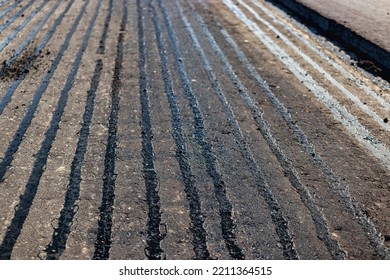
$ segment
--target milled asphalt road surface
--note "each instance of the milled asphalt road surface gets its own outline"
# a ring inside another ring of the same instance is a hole
[[[88,0],[82,1],[40,0],[0,1],[0,32],[1,70],[0,122],[2,140],[0,144],[0,259],[332,259],[390,259],[390,87],[388,82],[358,67],[359,61],[267,1],[257,0],[190,1],[186,0]]]

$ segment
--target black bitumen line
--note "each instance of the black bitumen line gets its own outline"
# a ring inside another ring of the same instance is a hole
[[[34,116],[34,114],[38,106],[40,100],[61,61],[63,54],[67,49],[72,38],[80,22],[87,5],[88,1],[86,1],[83,6],[70,31],[68,33],[63,44],[57,53],[56,57],[54,59],[52,64],[43,80],[35,93],[27,111],[20,124],[13,138],[6,151],[0,164],[0,183],[3,179],[5,174],[13,159],[13,156],[16,152]],[[41,46],[37,48],[36,55],[46,44],[53,34],[56,28],[60,23],[73,2],[71,2],[66,9],[57,20],[55,27],[47,35]],[[10,93],[12,94],[20,83],[16,82],[22,80],[17,80],[7,90],[6,94]]]
[[[30,58],[26,60],[26,63],[22,70],[19,74],[14,80],[4,93],[0,101],[0,115],[4,109],[11,100],[12,95],[26,76],[29,70],[41,53],[44,48],[51,38],[59,25],[61,24],[62,20],[74,2],[72,0],[66,7],[64,11],[60,14],[42,40],[37,46],[34,51]],[[2,71],[7,71],[8,66],[4,66],[0,71],[0,76],[3,75]],[[12,57],[15,57],[15,53],[14,53]],[[0,174],[2,172],[0,166]]]
[[[263,137],[280,164],[291,183],[298,193],[303,203],[309,210],[316,228],[317,234],[319,239],[322,240],[333,258],[334,259],[343,259],[346,257],[346,253],[342,250],[340,248],[336,240],[333,240],[330,235],[327,223],[319,208],[307,189],[300,180],[296,170],[281,148],[271,132],[268,124],[264,119],[262,113],[251,98],[246,87],[241,82],[236,75],[232,65],[215,40],[200,15],[196,13],[196,18],[200,24],[200,27],[208,40],[213,49],[220,58],[224,66],[224,68],[242,99],[250,110],[255,121]],[[239,56],[241,62],[246,66],[249,62],[245,58],[233,41],[226,38],[226,39]]]
[[[47,254],[47,259],[59,259],[66,248],[66,244],[77,209],[76,203],[79,198],[81,178],[81,170],[88,144],[88,139],[90,132],[90,125],[93,114],[95,102],[96,92],[99,85],[101,73],[103,68],[103,63],[100,58],[96,63],[94,73],[92,79],[91,86],[88,92],[87,99],[82,126],[80,130],[78,142],[74,158],[72,162],[68,185],[64,205],[61,211],[58,226],[53,233],[51,242],[45,250]],[[112,0],[110,0],[110,4],[101,38],[99,44],[98,53],[103,55],[106,45],[107,31],[109,27],[111,14],[112,14]]]
[[[146,199],[148,207],[147,236],[147,245],[145,249],[146,254],[149,259],[161,259],[163,253],[160,244],[164,237],[160,232],[161,216],[160,198],[158,192],[158,179],[154,164],[153,136],[152,125],[152,119],[150,110],[148,90],[148,75],[146,69],[146,51],[144,30],[143,23],[143,15],[140,0],[137,0],[138,24],[139,58],[139,70],[140,76],[139,80],[140,90],[141,117],[142,154],[143,160],[143,174],[145,182],[146,192]]]
[[[377,253],[384,259],[390,259],[390,250],[384,245],[374,226],[360,208],[356,201],[350,196],[348,189],[349,187],[341,181],[340,177],[336,175],[318,153],[317,153],[313,144],[298,125],[284,105],[275,95],[271,90],[264,79],[260,75],[252,64],[248,60],[243,52],[239,49],[234,41],[227,34],[224,30],[222,31],[227,41],[231,45],[239,59],[247,69],[248,74],[256,80],[262,91],[281,115],[286,123],[289,127],[303,149],[312,160],[314,165],[320,169],[330,189],[339,194],[365,231]],[[322,228],[323,234],[327,233]],[[324,238],[329,238],[325,235]]]
[[[19,3],[23,0],[17,0],[19,1],[15,1],[15,3],[11,5],[4,10],[0,12],[0,19],[2,19],[7,13],[11,11],[19,5]]]
[[[207,247],[207,234],[204,228],[204,220],[201,208],[201,204],[197,188],[196,187],[188,157],[186,146],[186,142],[182,130],[182,123],[180,113],[170,76],[168,65],[169,64],[162,38],[161,30],[155,9],[150,0],[149,6],[153,14],[152,18],[155,29],[155,33],[161,61],[161,72],[164,84],[165,91],[171,111],[171,117],[173,132],[173,136],[176,146],[176,158],[179,164],[186,194],[188,202],[189,202],[191,225],[190,229],[193,235],[193,241],[194,251],[197,259],[210,259],[210,254]]]
[[[80,192],[81,174],[81,170],[88,144],[88,139],[90,132],[90,126],[93,114],[95,102],[96,93],[100,80],[101,73],[103,68],[103,62],[99,59],[96,63],[90,89],[88,91],[87,100],[83,117],[83,123],[80,132],[75,155],[72,162],[70,175],[66,193],[64,205],[61,211],[57,228],[54,230],[50,244],[45,249],[47,255],[46,259],[59,259],[65,250],[68,237],[71,231],[73,220],[78,208],[76,204],[79,198]]]
[[[228,120],[233,129],[233,133],[236,139],[238,145],[243,155],[249,169],[253,175],[256,182],[259,193],[264,199],[270,211],[271,217],[274,224],[276,232],[279,237],[285,259],[298,259],[299,257],[294,247],[293,239],[288,228],[288,223],[283,214],[283,212],[279,204],[271,190],[265,178],[254,157],[250,147],[246,142],[242,133],[239,125],[235,117],[232,109],[224,94],[216,76],[207,57],[204,52],[196,35],[192,29],[190,28],[188,23],[184,22],[189,33],[194,43],[194,46],[199,55],[212,87],[216,93],[220,100]]]
[[[36,155],[36,159],[29,179],[25,187],[25,191],[20,197],[20,203],[16,208],[15,213],[10,225],[8,227],[2,243],[0,246],[0,259],[9,259],[11,255],[14,246],[21,232],[24,223],[28,215],[34,199],[37,192],[39,183],[45,167],[50,150],[55,139],[64,110],[67,103],[69,92],[72,87],[80,65],[84,53],[87,47],[94,24],[96,21],[102,1],[99,1],[93,16],[90,22],[81,44],[80,48],[75,57],[75,60],[69,73],[65,84],[60,94],[56,109],[53,113],[49,129],[47,131],[43,142],[40,149]]]
[[[0,2],[0,7],[1,7],[8,3],[10,1],[8,0],[4,0]]]
[[[30,0],[30,2],[28,3],[20,9],[4,23],[5,24],[0,25],[0,33],[5,30],[8,26],[14,22],[15,20],[16,19],[23,14],[24,11],[32,5],[35,1],[36,0]]]
[[[99,208],[100,212],[100,216],[98,224],[97,237],[95,244],[95,250],[93,259],[101,260],[109,258],[109,251],[112,243],[111,239],[112,223],[113,207],[115,196],[115,182],[116,178],[115,167],[117,141],[118,119],[120,96],[119,96],[122,85],[121,76],[123,57],[123,51],[124,39],[128,14],[127,0],[123,0],[123,12],[120,32],[118,39],[114,70],[114,74],[112,82],[111,103],[111,108],[108,126],[108,136],[104,163],[103,186],[103,193],[101,206]]]
[[[221,49],[208,29],[200,15],[196,14],[197,19],[203,32],[210,43],[211,46],[216,53],[220,58],[224,66],[224,68],[242,99],[250,110],[255,121],[263,137],[280,164],[292,185],[296,190],[300,196],[303,203],[309,210],[316,228],[319,239],[323,241],[334,259],[345,259],[346,253],[341,250],[337,242],[331,238],[326,221],[316,203],[305,186],[301,182],[297,173],[291,162],[284,153],[271,132],[268,124],[264,119],[262,113],[252,100],[247,89],[238,78],[231,64],[226,56]],[[235,44],[234,49],[238,51],[238,47]]]
[[[104,24],[104,27],[102,33],[101,38],[99,42],[99,47],[97,51],[97,54],[103,54],[105,53],[106,45],[106,41],[109,28],[110,22],[112,15],[113,4],[113,0],[110,0],[109,5],[109,10],[106,17]]]
[[[45,0],[45,1],[41,3],[42,4],[33,11],[20,25],[16,27],[13,31],[5,40],[0,43],[0,51],[2,51],[16,36],[34,17],[46,4],[50,2],[50,0]],[[47,13],[44,18],[34,29],[30,34],[34,34],[33,35],[29,35],[25,41],[25,42],[29,42],[27,43],[23,43],[27,45],[42,27],[49,17],[53,14],[54,10],[58,7],[61,2],[60,0],[57,0],[57,2],[53,7],[50,12]],[[20,49],[24,49],[23,45],[24,44],[20,45],[15,53],[17,53],[21,52]],[[8,61],[7,60],[7,64],[12,62]],[[14,60],[13,56],[11,58]]]
[[[250,97],[247,90],[238,79],[231,65],[226,57],[215,42],[215,49],[221,58],[233,82],[245,103],[250,109],[258,127],[271,150],[279,162],[292,185],[297,191],[300,196],[303,203],[309,210],[316,228],[318,238],[324,242],[333,259],[343,259],[346,257],[346,253],[341,249],[336,240],[332,239],[325,219],[318,206],[308,190],[301,182],[297,173],[291,162],[284,153],[271,133],[269,125],[264,119],[261,112]],[[250,73],[259,82],[259,77],[254,73],[255,69],[253,67],[249,67],[249,62],[245,56],[235,43],[229,38],[225,38],[234,50],[239,59]],[[268,88],[266,90],[263,85],[261,89],[268,92],[268,95],[273,95]]]
[[[211,144],[207,142],[204,129],[204,122],[200,106],[197,99],[192,90],[182,58],[182,57],[173,28],[173,27],[166,9],[161,1],[158,1],[161,12],[162,12],[175,59],[176,64],[185,94],[188,100],[194,116],[194,135],[198,145],[202,148],[202,154],[204,158],[207,172],[213,181],[214,188],[214,192],[219,204],[219,213],[221,220],[221,224],[222,234],[230,255],[232,259],[245,259],[245,256],[237,243],[234,231],[236,226],[232,217],[232,206],[226,193],[226,185],[216,166],[217,159],[212,150]]]

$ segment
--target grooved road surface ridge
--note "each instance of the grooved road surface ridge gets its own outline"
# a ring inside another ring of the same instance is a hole
[[[81,1],[20,0],[0,2],[0,131],[0,259],[384,259],[390,259],[390,87],[387,82],[357,67],[355,61],[331,42],[316,34],[267,1],[259,0],[144,0],[89,0]]]

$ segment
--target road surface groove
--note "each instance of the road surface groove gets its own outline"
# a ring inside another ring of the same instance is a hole
[[[36,194],[40,179],[47,161],[47,158],[59,127],[59,123],[63,114],[68,98],[68,94],[74,82],[75,77],[80,66],[81,60],[89,40],[93,25],[94,24],[98,14],[100,5],[97,5],[94,17],[92,19],[79,50],[75,57],[75,61],[68,75],[65,85],[60,94],[60,99],[59,99],[51,120],[50,127],[46,133],[44,140],[38,153],[28,182],[25,188],[25,192],[20,197],[20,203],[17,207],[11,223],[8,228],[3,242],[0,246],[0,253],[2,257],[9,257],[12,251],[12,248],[19,235],[32,204]],[[85,4],[89,4],[87,0]]]
[[[389,133],[390,85],[384,80],[371,76],[355,66],[352,59],[328,41],[286,15],[281,9],[264,0],[213,1],[167,0],[31,1],[0,1],[1,96],[0,105],[0,122],[3,140],[0,144],[0,240],[0,259],[390,259],[389,194],[390,167]]]
[[[161,259],[161,255],[163,251],[161,248],[160,243],[164,236],[160,232],[161,215],[160,204],[160,198],[158,192],[158,181],[157,174],[155,170],[153,145],[152,142],[153,136],[148,91],[148,77],[145,66],[146,60],[146,54],[142,13],[140,0],[137,0],[138,22],[139,51],[140,55],[139,63],[140,79],[140,92],[142,116],[141,120],[142,132],[142,143],[143,169],[145,184],[147,191],[147,198],[149,210],[148,215],[148,245],[145,249],[148,253],[149,258],[156,259]]]
[[[170,42],[174,53],[175,60],[184,91],[187,97],[193,112],[194,132],[194,136],[198,144],[202,149],[202,153],[206,166],[207,172],[213,181],[215,194],[218,200],[220,207],[221,226],[224,239],[232,258],[235,259],[243,259],[245,258],[240,247],[238,246],[234,232],[235,224],[232,218],[232,206],[226,194],[226,185],[221,175],[217,169],[216,162],[216,157],[211,148],[211,144],[205,140],[204,121],[197,98],[194,94],[184,65],[182,59],[182,55],[178,47],[177,38],[173,32],[173,28],[166,11],[160,0],[158,3],[164,16],[164,21],[168,30]]]
[[[292,185],[299,193],[304,204],[310,211],[314,222],[315,222],[319,238],[325,242],[333,258],[337,259],[345,257],[345,253],[339,247],[336,241],[331,238],[325,219],[308,191],[300,181],[299,176],[292,164],[281,149],[277,141],[272,134],[268,123],[263,118],[261,112],[249,95],[248,91],[235,74],[232,66],[225,55],[222,51],[209,31],[202,18],[198,14],[196,19],[201,23],[201,27],[212,46],[218,54],[228,74],[233,82],[236,86],[237,91],[251,111],[260,131],[270,147],[273,153],[277,158],[280,164],[283,168]],[[242,55],[242,53],[234,42],[230,41],[235,49]],[[246,65],[250,65],[248,61],[244,61]],[[259,82],[261,78],[257,77]],[[225,30],[221,30],[222,32],[226,32]],[[268,87],[266,90],[270,91]]]
[[[307,28],[301,25],[295,25],[301,29],[294,29],[293,26],[290,27],[288,22],[285,22],[284,18],[279,18],[272,16],[272,11],[266,7],[262,5],[257,1],[252,1],[252,3],[270,17],[270,19],[285,29],[291,34],[298,39],[308,47],[314,52],[321,57],[321,59],[331,65],[335,68],[348,79],[353,80],[357,86],[361,88],[365,93],[373,98],[386,108],[390,109],[390,104],[384,100],[385,99],[381,96],[374,90],[367,86],[363,80],[359,79],[350,73],[343,65],[332,58],[332,54],[327,52],[326,50],[322,50],[315,42],[312,42],[308,39],[306,37],[304,32],[310,33],[311,31]],[[326,47],[328,46],[327,44],[317,38],[314,38],[321,44]],[[289,24],[296,23],[293,22]],[[329,50],[332,51],[332,49]],[[334,52],[333,57],[334,58]]]
[[[7,8],[0,12],[0,19],[2,18],[19,5],[22,0],[17,0],[19,1],[16,1],[11,5],[7,7]]]
[[[22,81],[26,75],[30,70],[36,60],[40,55],[42,51],[46,45],[53,35],[57,27],[62,21],[65,15],[69,10],[73,2],[69,2],[66,8],[56,20],[47,33],[44,38],[38,45],[34,50],[30,57],[27,58],[26,61],[22,61],[23,67],[22,65],[22,70],[17,70],[14,80],[4,93],[0,102],[0,113],[2,112],[12,97],[12,95]],[[6,60],[0,72],[2,77],[9,71],[9,67],[19,56],[24,49],[20,47],[17,49],[21,51],[14,51],[10,58]],[[19,46],[27,46],[31,40],[31,35]],[[41,21],[43,25],[46,21],[46,17],[45,21]]]
[[[114,68],[114,73],[112,82],[111,105],[111,109],[109,117],[107,147],[104,162],[105,165],[103,177],[103,192],[102,203],[100,207],[100,213],[98,233],[95,248],[94,259],[108,259],[111,245],[111,239],[112,217],[115,194],[115,181],[116,177],[115,168],[115,160],[116,155],[118,122],[119,100],[119,93],[121,89],[121,76],[123,56],[124,33],[126,30],[126,24],[128,16],[127,5],[127,0],[123,0],[123,11],[122,20],[120,26],[120,33],[118,37],[118,42]]]
[[[313,157],[320,166],[326,176],[330,176],[329,180],[332,186],[336,186],[340,185],[340,181],[319,157],[312,145],[299,127],[288,112],[286,108],[280,102],[275,96],[269,88],[265,81],[260,77],[254,68],[249,62],[244,55],[241,50],[239,50],[237,46],[225,30],[222,30],[223,34],[233,47],[236,51],[237,55],[243,63],[248,68],[248,72],[256,79],[259,84],[263,89],[271,101],[278,110],[283,116],[287,123],[294,132],[302,145],[310,156]],[[345,192],[344,196],[348,203],[353,205],[349,206],[353,209],[357,206],[352,202],[350,202],[350,197],[345,186],[344,187],[340,186],[341,190]],[[370,234],[374,234],[376,229],[372,229]],[[365,220],[364,224],[368,224]],[[372,228],[372,225],[367,226]],[[318,210],[312,210],[317,212]],[[352,211],[356,212],[355,210]]]
[[[17,150],[29,125],[30,125],[32,119],[35,111],[36,110],[43,93],[45,92],[48,83],[53,76],[55,71],[61,60],[63,52],[66,50],[72,37],[73,33],[76,29],[78,24],[82,17],[82,13],[80,13],[78,18],[75,22],[73,30],[68,35],[62,48],[58,53],[52,64],[39,88],[36,92],[29,107],[27,112],[24,117],[16,132],[10,145],[6,152],[0,167],[0,178],[3,178],[4,175],[8,166],[11,164],[13,155]],[[12,84],[11,91],[7,91],[6,97],[11,96],[14,91],[15,91],[18,84]],[[33,57],[34,58],[37,56],[41,49],[37,49]],[[30,67],[33,61],[29,61],[25,67],[25,68]],[[18,77],[17,81],[22,81],[24,77]],[[4,103],[8,103],[10,98],[7,98]]]
[[[383,122],[383,118],[380,118],[376,113],[371,110],[358,98],[350,92],[342,85],[328,72],[312,59],[304,53],[296,46],[286,37],[272,26],[269,22],[266,21],[255,12],[252,8],[241,1],[239,1],[242,5],[247,8],[250,13],[255,16],[255,18],[261,22],[276,34],[281,39],[288,45],[314,68],[319,72],[332,84],[349,99],[353,101],[358,107],[368,115],[372,117],[384,129],[389,130],[389,127]]]
[[[46,259],[59,259],[66,248],[66,243],[74,221],[74,217],[78,209],[77,203],[80,196],[81,170],[88,144],[88,137],[90,133],[90,127],[94,109],[96,94],[102,72],[103,64],[102,60],[100,59],[96,61],[95,68],[87,98],[86,106],[83,117],[83,123],[80,132],[74,159],[73,159],[67,191],[65,196],[64,207],[62,208],[57,228],[54,229],[51,242],[45,250],[47,255]],[[101,36],[97,53],[104,55],[107,36],[107,34],[112,12],[112,1],[110,1],[106,19],[104,25],[104,29]]]
[[[236,140],[244,156],[248,166],[255,177],[258,185],[259,191],[266,201],[269,208],[284,250],[285,257],[288,259],[293,259],[298,258],[293,247],[293,242],[288,229],[287,222],[284,217],[279,205],[272,193],[254,157],[250,148],[246,143],[240,127],[235,117],[230,105],[225,96],[204,52],[194,32],[189,27],[187,22],[185,22],[187,28],[194,42],[195,47],[202,59],[203,66],[207,71],[209,80],[214,90],[218,96],[223,106],[224,111],[228,118],[230,124],[234,129]]]
[[[256,34],[281,60],[300,79],[304,81],[304,83],[316,96],[322,102],[331,110],[336,118],[356,137],[370,150],[388,167],[387,158],[387,148],[372,136],[369,133],[359,122],[356,118],[352,115],[341,105],[323,88],[319,86],[315,86],[316,82],[294,61],[281,49],[278,49],[277,45],[259,29],[260,28],[247,18],[229,1],[224,2],[237,12],[236,15],[241,19],[251,26]],[[375,228],[363,212],[358,208],[360,208],[349,194],[347,188],[340,189],[342,196],[359,219],[359,220],[368,230],[367,235],[375,245],[379,252],[383,257],[389,257],[389,251],[382,242]]]
[[[16,12],[13,16],[9,17],[7,21],[3,24],[0,27],[0,32],[4,31],[4,29],[5,29],[15,21],[15,19],[16,19],[23,14],[24,11],[32,5],[32,4],[36,1],[32,0],[31,1]]]
[[[28,17],[16,28],[14,29],[12,33],[8,35],[8,36],[0,45],[0,51],[4,50],[4,49],[16,36],[34,17],[34,16],[50,1],[46,0],[32,13],[30,13]],[[29,44],[28,43],[36,33],[43,25],[47,18],[52,14],[53,10],[57,8],[61,1],[57,1],[56,5],[54,6],[52,11],[49,12],[45,18],[41,22],[41,24],[34,29],[31,34],[27,39],[25,44]],[[13,57],[17,56],[20,53],[16,51]],[[21,48],[20,46],[19,49]]]
[[[151,9],[153,14],[152,18],[155,29],[156,39],[161,61],[161,72],[167,97],[171,112],[171,118],[173,132],[173,136],[176,146],[176,158],[179,164],[186,194],[189,204],[190,209],[191,227],[190,229],[193,235],[193,239],[194,251],[197,259],[207,259],[211,257],[206,244],[206,232],[203,223],[204,222],[197,188],[196,188],[191,167],[188,158],[187,146],[182,129],[182,122],[179,110],[170,77],[166,52],[161,39],[161,29],[156,17],[156,12],[151,0],[148,5]]]

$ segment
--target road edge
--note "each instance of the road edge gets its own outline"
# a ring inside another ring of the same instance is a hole
[[[352,51],[357,54],[361,63],[358,63],[359,66],[372,73],[383,77],[388,80],[390,79],[390,56],[390,52],[382,47],[359,34],[350,28],[331,18],[323,15],[319,12],[308,6],[295,0],[266,0],[266,1],[288,10],[287,12],[307,23],[317,28],[321,32],[332,39],[335,39],[346,46],[348,50]],[[372,67],[371,63],[366,64],[364,60],[368,60],[377,66]],[[378,72],[378,68],[382,70]]]

